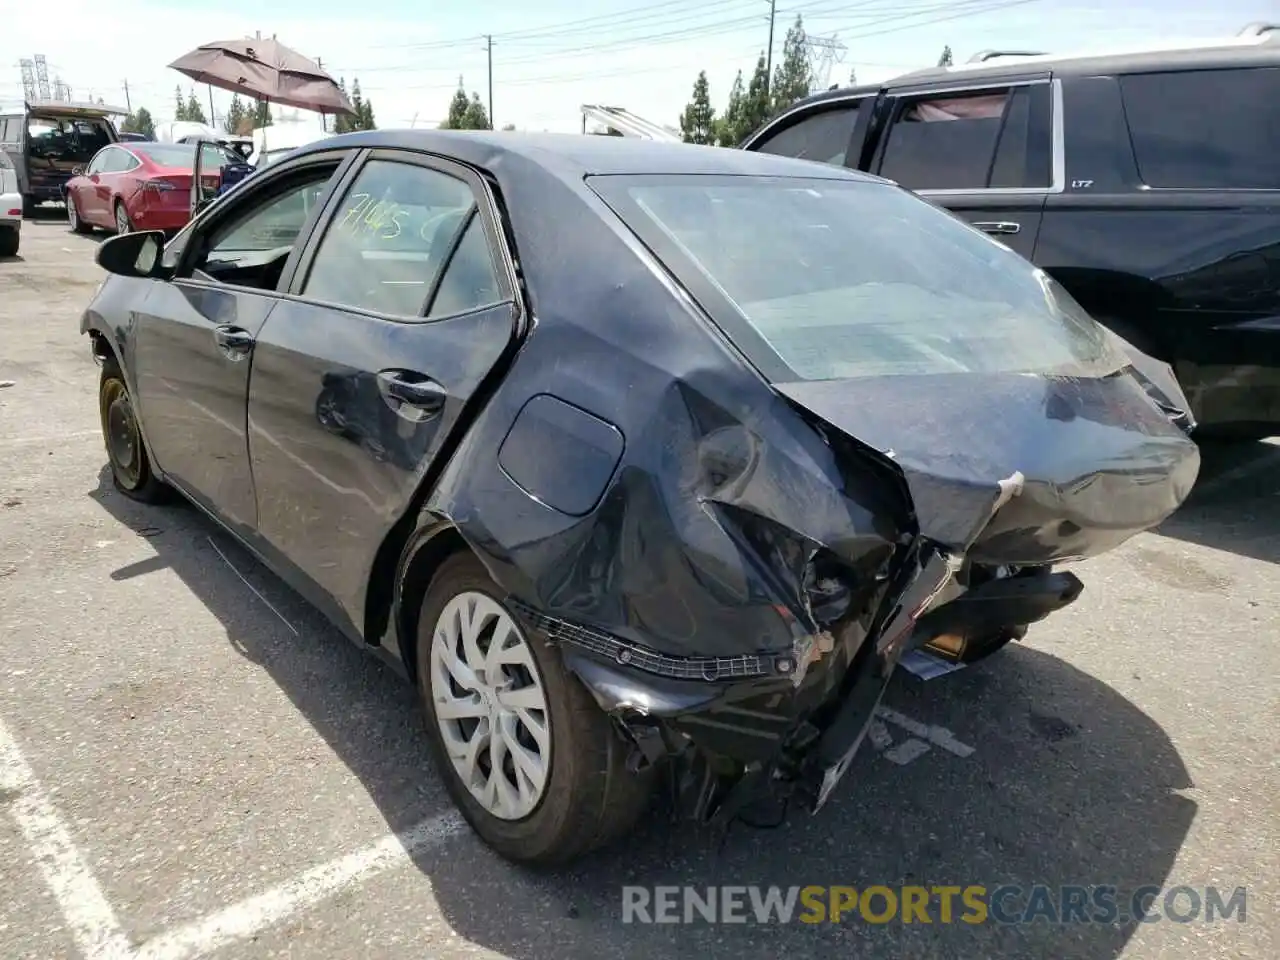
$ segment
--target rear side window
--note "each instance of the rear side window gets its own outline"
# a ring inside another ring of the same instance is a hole
[[[865,99],[807,116],[752,147],[754,151],[839,165],[846,164],[846,155],[856,119]]]
[[[1242,69],[1130,75],[1119,79],[1140,177],[1146,185],[1159,188],[1243,189],[1280,189],[1280,68]]]
[[[1047,189],[1050,185],[1051,126],[1048,87],[1044,83],[1003,89],[974,91],[947,97],[930,96],[907,99],[899,106],[888,131],[879,173],[912,190],[1011,188]]]
[[[394,316],[419,317],[435,282],[470,219],[476,202],[468,183],[437,170],[412,164],[374,159],[363,168],[343,200],[320,243],[302,292],[306,297]]]
[[[1022,372],[1066,376],[1103,376],[1126,365],[1106,333],[1043,271],[932,204],[892,185],[848,180],[700,176],[657,178],[592,177],[588,182],[661,259],[766,376],[778,382],[909,375]]]

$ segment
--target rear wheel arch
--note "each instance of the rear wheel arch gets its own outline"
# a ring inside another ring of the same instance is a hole
[[[469,545],[453,525],[444,520],[424,525],[418,522],[418,513],[415,509],[407,515],[407,529],[398,524],[386,538],[376,554],[366,595],[365,635],[372,643],[384,635],[394,615],[395,637],[403,665],[410,678],[416,680],[417,631],[421,600],[440,566],[451,557],[461,552],[471,552]]]

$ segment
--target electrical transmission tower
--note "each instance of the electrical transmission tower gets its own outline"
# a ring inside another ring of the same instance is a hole
[[[49,80],[46,60],[44,54],[36,54],[34,57],[34,62],[38,92],[39,97],[46,100],[51,99]]]
[[[37,89],[34,64],[30,58],[23,58],[20,61],[24,99],[29,102],[38,99]]]
[[[807,36],[805,43],[812,81],[811,85],[813,90],[822,90],[827,88],[830,75],[835,64],[843,62],[847,49],[835,33],[828,37]]]

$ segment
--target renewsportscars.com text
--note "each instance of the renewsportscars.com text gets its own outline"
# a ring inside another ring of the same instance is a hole
[[[874,924],[903,923],[1026,924],[1040,922],[1059,924],[1188,923],[1247,922],[1247,888],[1141,886],[1127,890],[1111,885],[985,885],[825,886],[655,886],[626,886],[622,888],[623,923],[752,923],[761,924],[866,922]]]

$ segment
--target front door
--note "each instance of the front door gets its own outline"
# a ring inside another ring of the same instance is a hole
[[[287,267],[296,260],[295,248],[307,234],[308,197],[325,190],[339,165],[332,159],[288,172],[226,207],[214,221],[198,224],[182,241],[186,251],[175,280],[153,283],[137,319],[136,396],[151,454],[164,475],[203,505],[246,534],[254,528],[256,509],[246,434],[246,402],[255,341],[278,302],[277,292]]]
[[[1011,85],[947,91],[895,91],[890,102],[889,122],[873,160],[873,170],[956,214],[1028,259],[1033,255],[1047,194],[1057,186],[1052,131],[1052,84],[1048,80]]]
[[[487,189],[471,172],[446,162],[390,152],[374,154],[327,216],[329,223],[311,261],[300,265],[292,287],[298,298],[279,302],[258,337],[249,388],[248,422],[252,467],[257,487],[259,535],[335,600],[354,624],[363,624],[366,578],[377,550],[396,521],[408,511],[415,491],[465,427],[469,402],[518,335],[514,285]]]

